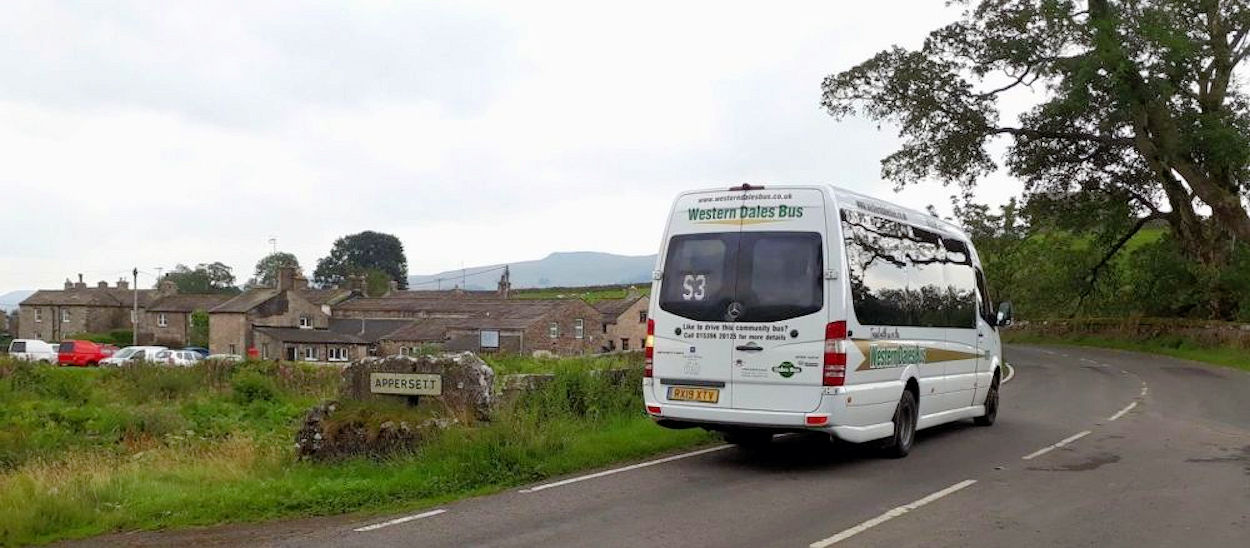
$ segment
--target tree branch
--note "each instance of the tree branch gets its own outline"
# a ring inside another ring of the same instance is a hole
[[[1099,262],[1095,265],[1086,278],[1086,286],[1079,297],[1078,302],[1073,312],[1073,317],[1080,308],[1084,301],[1094,290],[1098,274],[1131,238],[1145,226],[1150,221],[1164,218],[1166,215],[1159,213],[1153,213],[1139,219],[1130,230],[1113,245]]]
[[[1123,146],[1131,146],[1134,141],[1128,137],[1119,137],[1075,132],[1038,130],[1025,128],[1005,127],[991,128],[987,133],[994,134],[1009,134],[1013,136],[1046,139],[1057,139],[1083,141],[1090,141],[1107,144]]]

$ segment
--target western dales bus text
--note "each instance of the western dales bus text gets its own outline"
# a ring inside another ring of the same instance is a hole
[[[776,206],[744,206],[729,208],[692,208],[688,210],[689,220],[694,221],[728,220],[743,219],[772,219],[801,218],[803,214],[803,207],[782,205]]]
[[[914,364],[923,364],[927,362],[926,349],[916,345],[883,346],[871,345],[869,355],[869,368],[888,368]]]

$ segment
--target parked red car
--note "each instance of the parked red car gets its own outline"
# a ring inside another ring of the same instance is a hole
[[[111,356],[117,349],[111,345],[105,345],[83,340],[69,340],[61,343],[58,349],[58,361],[59,365],[80,366],[96,366],[103,359]]]

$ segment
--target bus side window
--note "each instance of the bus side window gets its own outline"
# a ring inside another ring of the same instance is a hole
[[[993,328],[997,327],[996,315],[989,297],[985,281],[984,275],[979,266],[976,270],[976,277],[977,289],[979,297],[979,312],[984,321]]]

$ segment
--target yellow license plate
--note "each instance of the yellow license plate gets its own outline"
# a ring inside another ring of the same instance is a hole
[[[668,400],[683,401],[691,401],[707,403],[717,403],[719,398],[719,389],[710,388],[669,387]]]

